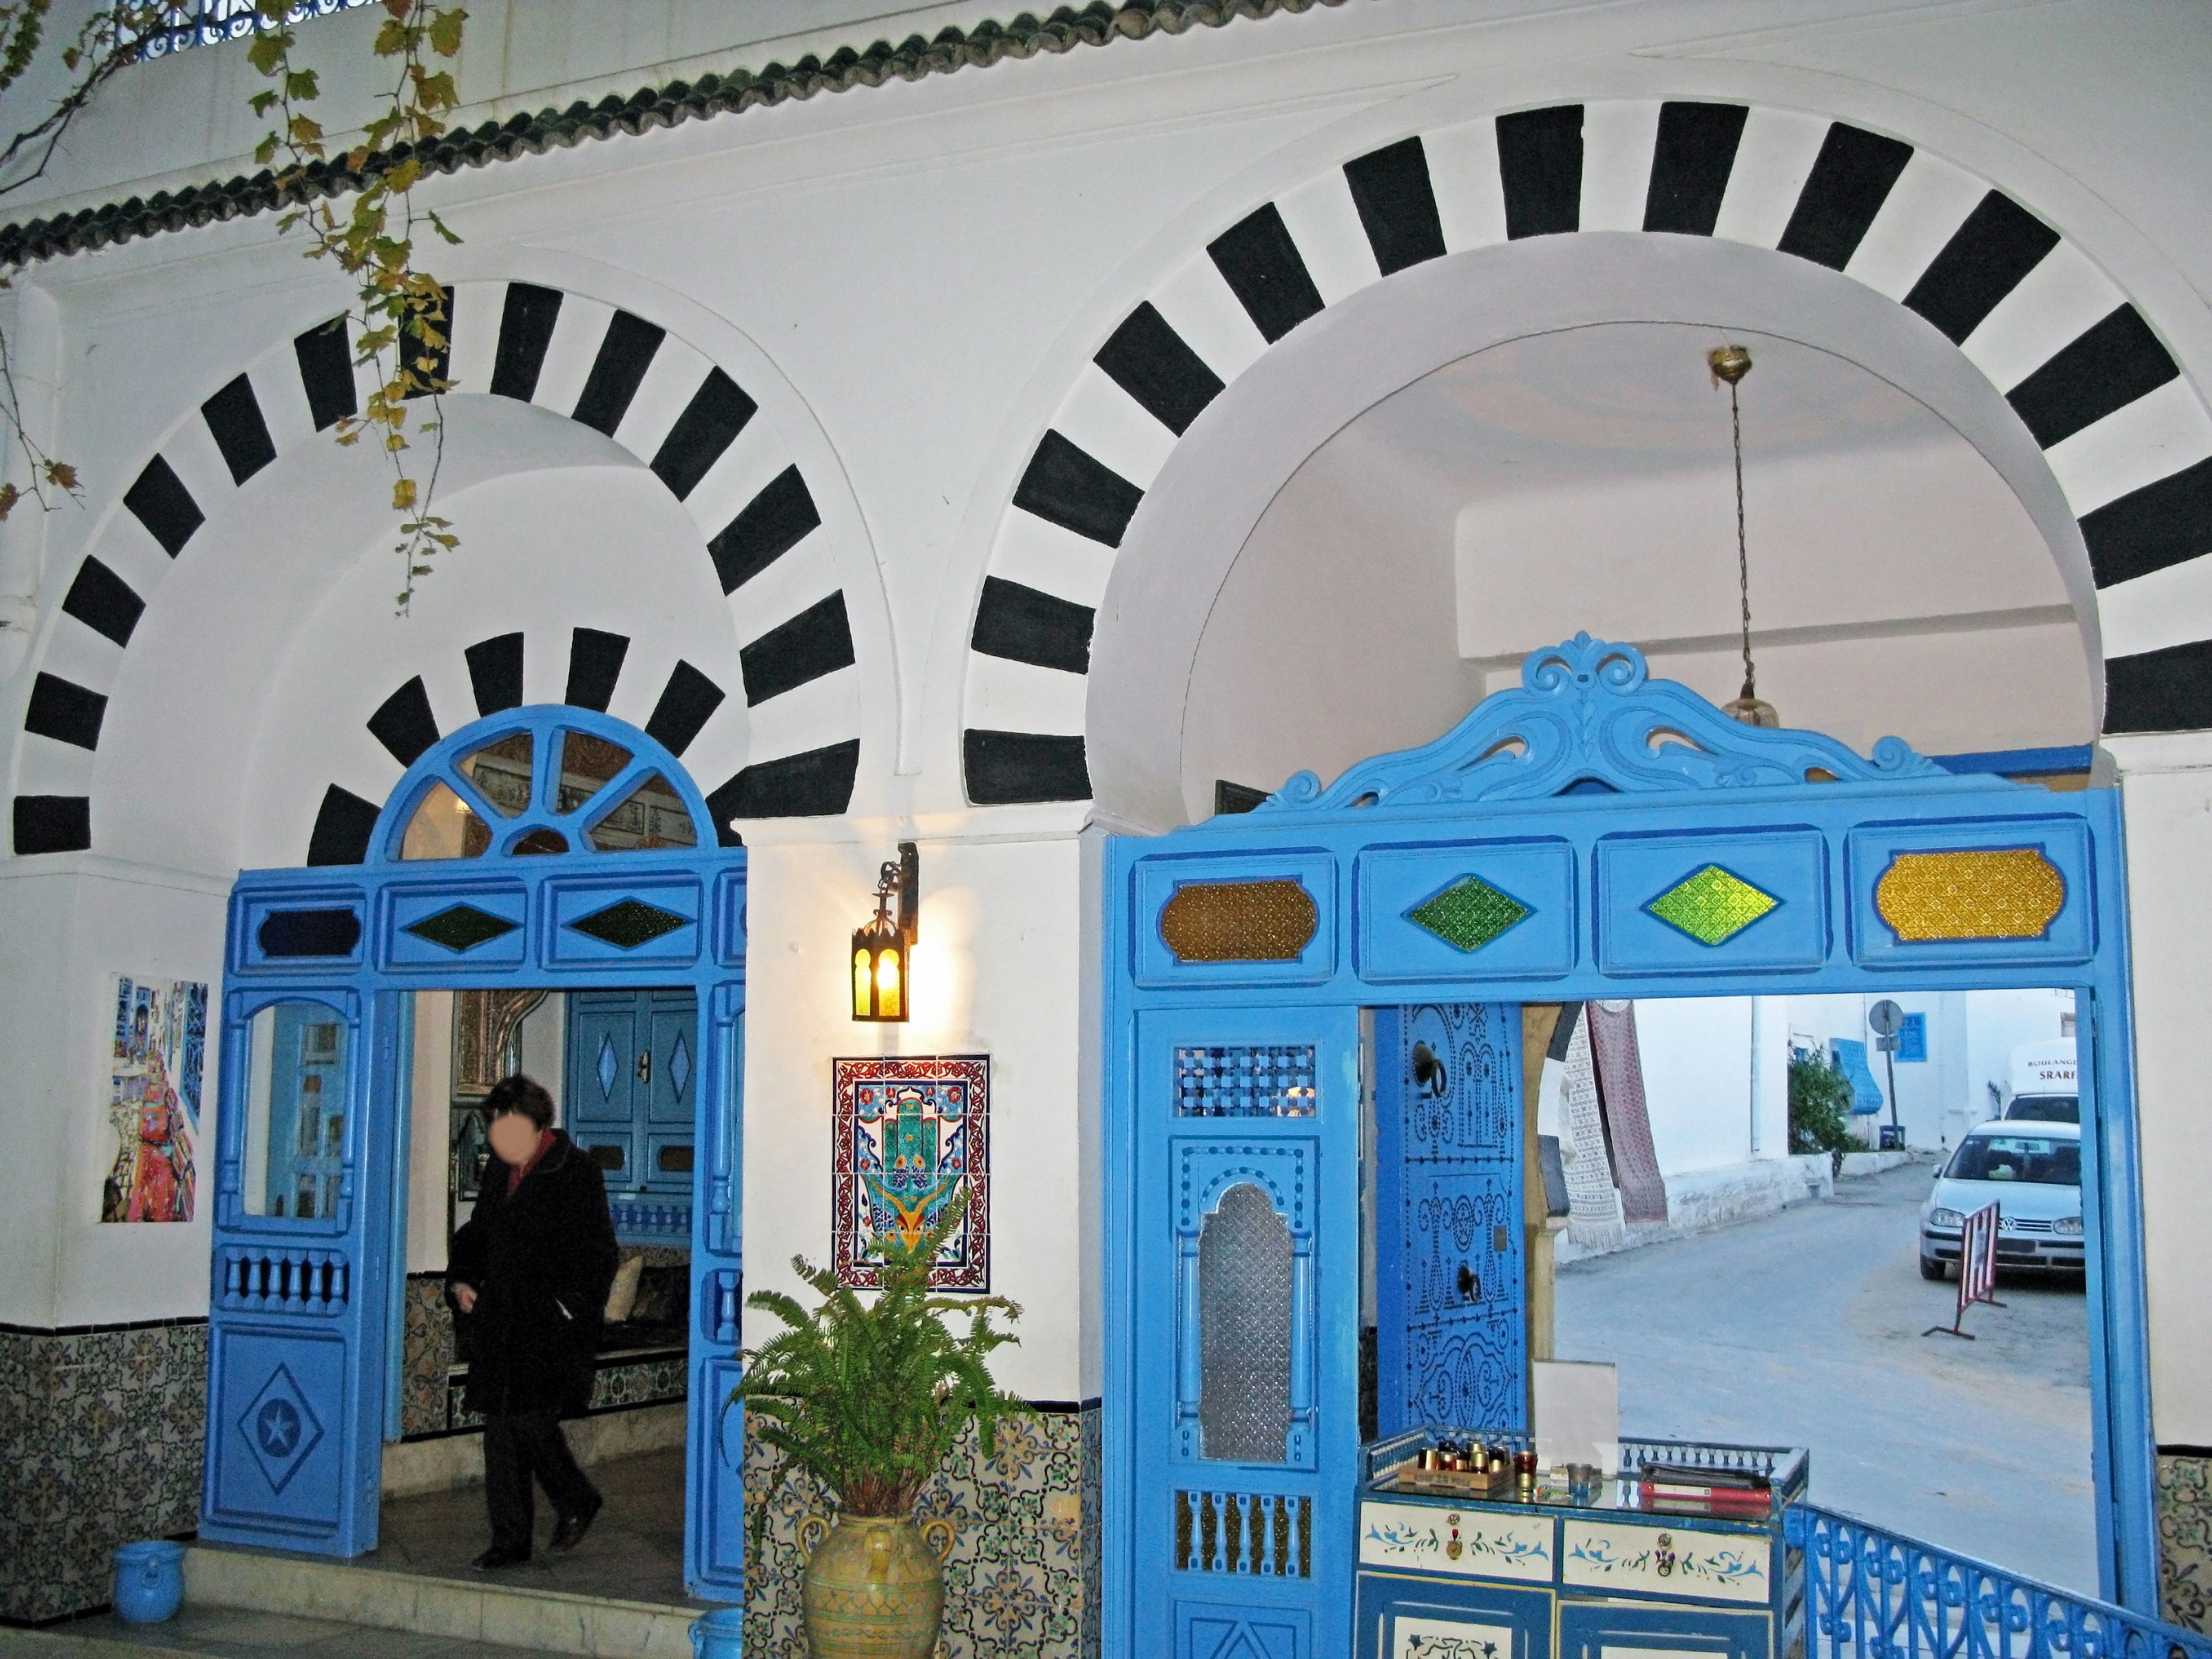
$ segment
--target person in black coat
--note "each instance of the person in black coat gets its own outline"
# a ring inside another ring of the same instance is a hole
[[[544,1488],[557,1516],[552,1548],[572,1549],[587,1530],[604,1500],[574,1461],[560,1425],[561,1418],[588,1408],[602,1315],[619,1258],[600,1169],[562,1132],[552,1127],[554,1102],[538,1083],[518,1074],[495,1083],[485,1103],[491,1146],[471,1219],[454,1235],[447,1273],[447,1293],[456,1310],[457,1345],[469,1365],[465,1404],[485,1418],[485,1480],[493,1542],[474,1565],[493,1570],[530,1559],[533,1537],[533,1480]]]

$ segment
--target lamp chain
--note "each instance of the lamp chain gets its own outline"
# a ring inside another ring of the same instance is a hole
[[[1740,404],[1737,380],[1731,378],[1728,382],[1730,394],[1741,612],[1741,647],[1745,674],[1741,695],[1746,701],[1756,698],[1755,676],[1751,644],[1751,611],[1748,595],[1748,574]]]

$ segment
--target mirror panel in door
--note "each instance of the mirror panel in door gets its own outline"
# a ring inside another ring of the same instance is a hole
[[[349,1042],[345,1020],[326,1003],[301,1000],[276,1004],[259,1010],[250,1023],[245,1169],[240,1194],[241,1206],[246,1215],[332,1222],[339,1211],[344,1137],[349,1114]]]

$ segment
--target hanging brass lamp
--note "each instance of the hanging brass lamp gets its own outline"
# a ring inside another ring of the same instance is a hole
[[[1750,352],[1741,345],[1726,344],[1711,349],[1706,360],[1716,386],[1724,382],[1729,389],[1739,563],[1742,654],[1744,678],[1740,696],[1722,706],[1722,712],[1747,725],[1772,728],[1781,725],[1777,709],[1757,696],[1752,644],[1739,385],[1753,366]]]

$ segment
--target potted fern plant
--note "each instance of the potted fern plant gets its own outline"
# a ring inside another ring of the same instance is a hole
[[[1006,1297],[930,1296],[929,1270],[965,1210],[964,1194],[917,1239],[881,1237],[882,1287],[869,1301],[837,1282],[835,1273],[794,1257],[794,1270],[822,1298],[811,1310],[781,1291],[756,1291],[747,1304],[775,1316],[785,1328],[758,1348],[740,1352],[745,1372],[726,1403],[744,1402],[763,1442],[783,1454],[769,1500],[796,1471],[812,1474],[836,1499],[836,1522],[811,1516],[801,1526],[804,1620],[814,1659],[926,1659],[935,1646],[943,1608],[942,1564],[955,1540],[948,1521],[913,1522],[915,1504],[971,1420],[991,1452],[1000,1416],[1030,1409],[996,1388],[985,1360],[994,1349],[1019,1339],[993,1322],[994,1314],[1016,1321],[1021,1310]],[[754,1516],[756,1547],[769,1514],[764,1502]]]

